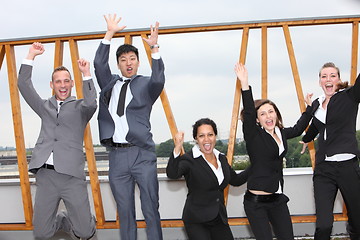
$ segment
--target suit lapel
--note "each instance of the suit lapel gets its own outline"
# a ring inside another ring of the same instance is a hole
[[[206,161],[208,160],[204,159],[201,155],[200,157],[194,159],[199,163],[206,173],[212,180],[216,181],[216,184],[218,184],[218,182],[217,178],[215,174],[207,162]]]

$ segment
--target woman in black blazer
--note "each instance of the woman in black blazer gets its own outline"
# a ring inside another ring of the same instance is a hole
[[[243,132],[247,150],[251,163],[247,187],[248,189],[244,197],[244,208],[253,232],[257,240],[272,240],[273,237],[271,225],[277,239],[289,240],[294,238],[291,219],[287,203],[289,200],[287,196],[283,194],[283,160],[287,150],[287,139],[293,138],[300,135],[306,128],[311,118],[311,107],[308,107],[294,127],[283,128],[281,115],[275,104],[269,100],[263,99],[254,101],[252,95],[251,88],[248,83],[248,78],[247,71],[244,65],[237,63],[235,67],[235,71],[238,78],[241,82],[244,109],[241,114],[243,122]],[[310,104],[310,95],[307,95],[307,103]]]
[[[333,63],[325,63],[319,73],[319,83],[325,93],[313,102],[317,104],[313,120],[306,134],[303,138],[303,142],[307,143],[311,141],[319,134],[318,139],[318,146],[313,177],[315,203],[316,211],[316,224],[315,239],[320,240],[324,239],[329,240],[332,231],[334,202],[339,189],[347,207],[348,225],[347,229],[351,239],[360,239],[360,171],[358,158],[360,155],[356,138],[356,121],[360,99],[360,74],[353,87],[348,87],[348,82],[341,82],[339,68]]]
[[[246,171],[237,174],[228,163],[226,156],[215,149],[217,130],[216,124],[208,118],[204,118],[197,121],[193,126],[193,137],[197,144],[191,150],[180,157],[180,154],[184,140],[184,132],[178,132],[175,137],[175,146],[174,151],[170,157],[166,171],[168,178],[177,179],[184,175],[188,189],[187,198],[185,204],[182,217],[188,237],[194,240],[232,240],[234,239],[228,223],[226,207],[224,203],[224,189],[230,184],[235,186],[239,186],[246,182]]]

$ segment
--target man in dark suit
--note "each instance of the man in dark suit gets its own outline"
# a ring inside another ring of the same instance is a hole
[[[111,189],[117,204],[120,221],[120,234],[122,240],[135,240],[137,236],[137,228],[135,216],[135,206],[134,199],[135,181],[138,185],[140,190],[142,210],[147,226],[147,234],[148,240],[161,240],[162,236],[159,211],[157,169],[155,147],[151,132],[150,117],[152,106],[161,93],[165,82],[164,65],[159,53],[159,47],[157,43],[159,22],[153,28],[151,25],[151,34],[149,38],[143,39],[150,47],[152,54],[152,73],[150,77],[137,75],[139,64],[138,49],[128,44],[121,45],[116,51],[117,66],[120,70],[122,77],[116,74],[112,74],[108,63],[111,39],[116,32],[123,30],[126,26],[117,26],[121,19],[109,14],[105,19],[107,23],[107,31],[96,53],[94,63],[97,80],[101,89],[99,104],[99,113],[98,118],[101,143],[109,148],[109,177]]]
[[[96,231],[95,218],[91,215],[84,169],[83,141],[84,129],[97,108],[95,87],[90,74],[90,65],[88,61],[82,59],[78,60],[79,68],[84,77],[83,86],[84,99],[77,99],[71,95],[71,90],[74,84],[69,71],[64,67],[59,67],[54,70],[50,84],[55,95],[48,99],[42,99],[35,90],[32,81],[32,67],[35,57],[42,54],[45,50],[41,43],[33,43],[26,58],[20,68],[18,82],[19,89],[25,100],[41,119],[41,128],[39,136],[32,154],[32,158],[29,164],[29,169],[32,173],[36,173],[36,191],[33,222],[34,227],[33,232],[36,239],[48,239],[59,230],[67,231],[75,239],[95,239],[94,235]],[[57,213],[60,200],[64,202],[67,212]]]

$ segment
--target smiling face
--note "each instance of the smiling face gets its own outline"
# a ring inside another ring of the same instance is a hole
[[[337,69],[333,67],[326,67],[321,70],[319,76],[319,84],[323,91],[326,97],[330,97],[334,95],[334,94],[337,90],[338,86],[337,86],[341,81],[339,74]]]
[[[215,146],[216,142],[216,135],[214,131],[212,126],[207,124],[203,124],[197,128],[197,134],[195,140],[196,140],[201,152],[205,154],[205,155],[209,154],[213,154],[213,150]]]
[[[259,108],[257,111],[257,121],[263,128],[269,132],[273,132],[278,121],[278,117],[276,112],[274,108],[271,104],[267,103],[259,107]]]
[[[139,61],[137,55],[133,52],[128,52],[120,55],[118,59],[118,67],[123,77],[130,78],[134,75],[136,75],[139,67],[140,62]]]
[[[57,100],[63,101],[70,96],[71,96],[71,90],[74,84],[69,72],[65,70],[61,70],[53,73],[52,80],[50,83],[50,87],[54,90],[54,93]]]

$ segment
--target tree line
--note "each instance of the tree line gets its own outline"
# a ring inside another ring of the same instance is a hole
[[[287,140],[288,150],[285,156],[287,168],[302,167],[311,167],[311,161],[308,149],[306,150],[304,154],[301,154],[302,146],[303,145],[298,142],[301,141],[302,136],[300,136],[295,138]],[[156,153],[158,157],[169,157],[172,152],[174,147],[174,143],[172,139],[166,141],[156,145]],[[241,155],[247,155],[245,141],[240,141],[235,143],[234,150],[234,156]],[[215,148],[221,152],[227,155],[228,145],[225,141],[217,140]],[[233,161],[233,165],[234,169],[245,169],[249,164],[249,162],[237,162]],[[190,143],[185,141],[184,146],[185,152],[189,151],[194,145]],[[359,150],[360,148],[360,129],[356,133]],[[315,139],[315,150],[317,147],[317,142]]]

